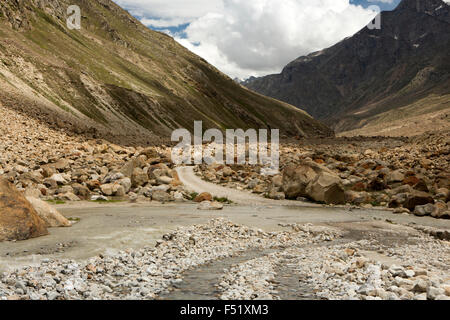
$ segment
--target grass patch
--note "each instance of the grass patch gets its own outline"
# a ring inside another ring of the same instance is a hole
[[[62,200],[44,200],[47,202],[51,204],[58,205],[62,204],[66,204],[66,202]]]
[[[188,196],[191,198],[188,198],[192,201],[196,200],[195,199],[199,194],[195,192],[192,193]]]
[[[214,201],[225,204],[232,204],[233,202],[227,198],[225,197],[214,197],[214,199],[213,197]]]
[[[68,220],[73,222],[77,222],[81,221],[81,219],[77,217],[72,217],[68,218]]]

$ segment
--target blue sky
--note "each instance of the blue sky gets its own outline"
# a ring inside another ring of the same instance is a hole
[[[370,6],[376,5],[382,10],[393,10],[401,0],[231,0],[114,0],[151,29],[167,33],[174,37],[179,43],[202,57],[230,76],[243,79],[253,75],[258,76],[280,72],[285,65],[297,57],[326,48],[357,32],[376,16],[377,12],[373,11]]]

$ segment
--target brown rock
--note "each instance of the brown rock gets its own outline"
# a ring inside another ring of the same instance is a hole
[[[42,236],[48,234],[45,223],[38,215],[34,208],[18,190],[5,179],[0,179],[0,241],[11,240],[25,240],[31,238]]]
[[[47,203],[39,199],[31,197],[27,197],[27,199],[31,204],[36,211],[40,218],[45,221],[47,227],[70,227],[71,223],[53,207]]]
[[[299,197],[303,197],[307,196],[306,192],[306,188],[311,181],[316,178],[317,174],[313,168],[308,165],[304,165],[296,166],[293,165],[286,168],[283,172],[283,185],[282,189],[288,199],[295,199]]]
[[[212,201],[213,199],[212,195],[209,193],[206,192],[202,193],[195,198],[194,201],[200,203],[204,201]]]
[[[414,192],[408,195],[406,201],[403,205],[403,206],[411,211],[415,210],[416,206],[419,206],[429,204],[434,204],[434,199],[427,193],[419,191],[414,191]]]

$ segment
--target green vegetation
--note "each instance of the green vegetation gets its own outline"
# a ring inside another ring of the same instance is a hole
[[[47,200],[45,201],[51,204],[56,205],[66,204],[66,202],[62,200]]]
[[[225,197],[214,197],[213,199],[214,201],[226,204],[232,204],[233,202],[227,198]]]

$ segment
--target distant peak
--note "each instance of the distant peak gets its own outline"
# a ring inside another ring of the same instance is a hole
[[[396,10],[414,10],[418,12],[424,12],[433,10],[441,6],[446,5],[448,4],[442,0],[402,0],[402,1],[398,6]]]

